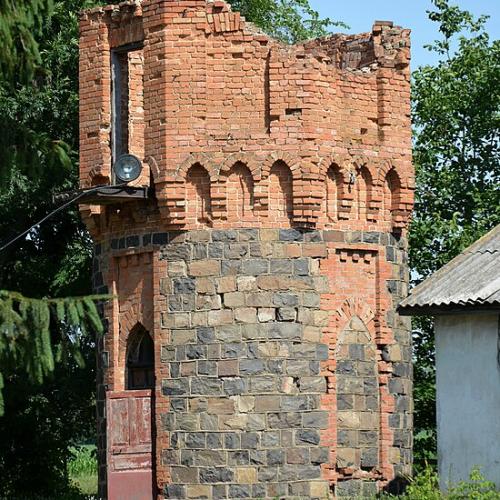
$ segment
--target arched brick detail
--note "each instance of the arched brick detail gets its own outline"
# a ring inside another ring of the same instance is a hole
[[[375,312],[366,304],[366,301],[358,297],[350,297],[344,301],[340,307],[334,312],[334,319],[337,331],[339,332],[343,331],[352,319],[353,317],[357,316],[364,323],[373,339],[375,334],[374,327]]]
[[[224,179],[224,188],[226,195],[226,216],[228,221],[233,222],[239,221],[242,222],[250,222],[255,220],[255,215],[254,211],[255,203],[255,181],[251,171],[245,163],[238,161],[228,170],[221,173],[220,179]]]
[[[193,153],[188,156],[179,166],[176,170],[175,175],[177,181],[184,180],[189,169],[195,164],[199,164],[205,168],[209,175],[212,183],[213,182],[217,181],[219,176],[219,170],[216,163],[211,156],[204,153]]]
[[[227,158],[220,166],[218,174],[219,179],[222,183],[226,180],[226,176],[233,166],[239,163],[243,164],[248,168],[252,175],[254,182],[258,182],[261,177],[261,169],[258,161],[253,153],[234,153]]]
[[[150,156],[145,161],[149,167],[154,182],[156,182],[159,178],[160,174],[160,170],[155,158]]]
[[[287,164],[282,160],[278,160],[274,162],[267,178],[268,214],[269,218],[276,218],[277,221],[293,220],[294,210],[295,209],[294,202],[295,191],[297,187],[291,170]],[[276,186],[271,186],[271,182],[276,183]],[[274,177],[272,177],[274,171]]]
[[[292,173],[294,180],[299,178],[301,174],[301,158],[293,155],[289,153],[273,152],[269,156],[262,165],[261,171],[261,175],[262,179],[267,179],[273,166],[276,162],[281,161],[286,164]]]

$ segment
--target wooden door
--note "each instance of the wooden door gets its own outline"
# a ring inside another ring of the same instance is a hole
[[[151,410],[152,390],[134,390],[133,391],[113,392],[107,394],[107,452],[108,500],[151,500],[153,496],[152,449],[152,414]]]

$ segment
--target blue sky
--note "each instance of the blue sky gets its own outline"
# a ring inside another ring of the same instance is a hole
[[[436,57],[422,46],[438,38],[437,24],[428,19],[426,11],[432,7],[431,0],[310,0],[311,6],[319,12],[321,16],[343,21],[352,28],[347,32],[354,33],[370,31],[374,20],[391,20],[396,24],[412,30],[412,68],[424,64],[431,64],[436,61]],[[490,18],[487,25],[487,29],[492,39],[500,39],[500,0],[455,0],[454,4],[458,4],[462,9],[470,11],[477,16],[481,14],[489,14]],[[334,27],[333,31],[345,31]]]

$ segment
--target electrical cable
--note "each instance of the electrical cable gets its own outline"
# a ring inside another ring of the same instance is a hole
[[[122,184],[112,186],[106,185],[95,186],[95,187],[81,192],[67,202],[62,205],[51,212],[29,228],[23,232],[19,234],[5,244],[0,247],[0,252],[4,251],[4,250],[38,226],[79,199],[88,194],[94,192],[98,191],[104,187],[111,188],[117,188],[122,187],[126,185],[126,183]]]

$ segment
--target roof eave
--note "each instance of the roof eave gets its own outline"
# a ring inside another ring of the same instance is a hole
[[[500,313],[500,303],[494,304],[481,304],[459,305],[455,304],[439,306],[435,305],[403,306],[399,306],[397,309],[398,314],[402,316],[430,316],[453,315],[482,314],[494,313],[495,312]]]

